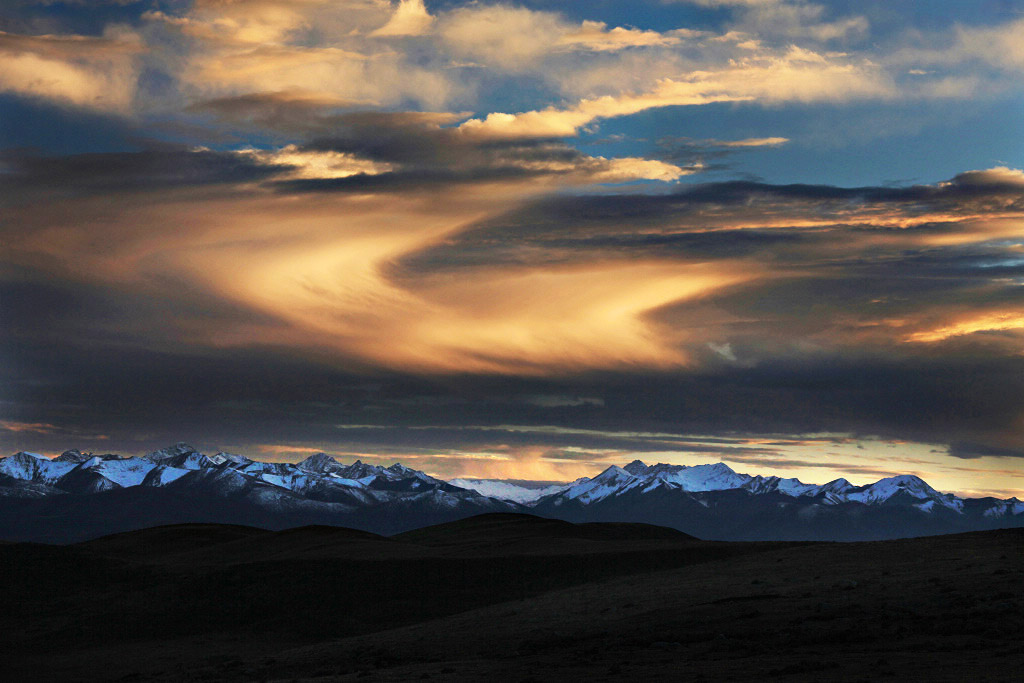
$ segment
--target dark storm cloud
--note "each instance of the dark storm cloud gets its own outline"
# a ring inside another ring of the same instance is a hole
[[[573,163],[589,157],[556,138],[514,139],[481,139],[466,135],[453,125],[468,114],[403,111],[391,112],[352,109],[355,104],[330,99],[301,92],[270,92],[223,98],[199,103],[192,107],[193,111],[213,113],[235,124],[244,123],[255,124],[261,129],[284,130],[310,140],[300,145],[301,149],[314,152],[341,152],[372,160],[395,163],[412,172],[433,169],[454,174],[469,173],[472,169],[500,167],[515,163]]]
[[[24,268],[10,268],[0,278],[0,301],[5,335],[31,343],[51,343],[58,331],[69,336],[64,340],[70,345],[121,345],[125,343],[146,343],[144,337],[167,340],[160,346],[171,347],[179,345],[175,331],[192,326],[268,323],[270,319],[252,310],[224,300],[211,297],[188,282],[163,273],[153,272],[148,279],[150,287],[129,291],[113,291],[109,287],[76,279],[70,280],[44,276]],[[147,334],[134,337],[125,332],[131,329],[144,329]],[[164,295],[155,296],[154,288]]]
[[[45,155],[66,155],[89,152],[133,151],[138,148],[134,139],[140,135],[138,128],[121,117],[100,113],[69,109],[40,100],[4,93],[0,97],[0,109],[3,113],[3,124],[0,128],[0,149],[9,154],[19,150],[24,154],[35,152]]]
[[[611,168],[607,160],[586,155],[557,139],[484,139],[472,137],[449,125],[458,120],[462,115],[403,112],[350,112],[333,116],[322,121],[331,131],[331,135],[318,137],[300,147],[303,151],[351,154],[359,158],[392,164],[397,168],[392,172],[348,177],[292,180],[279,183],[278,187],[287,191],[337,191],[392,188],[396,190],[456,184],[527,180],[532,177],[561,176],[570,184],[593,179]]]
[[[509,167],[505,168],[480,168],[463,171],[454,171],[443,169],[432,170],[428,169],[372,174],[357,174],[341,178],[324,178],[281,180],[274,183],[275,188],[284,193],[308,193],[378,191],[410,191],[450,186],[456,184],[485,183],[489,182],[523,180],[536,177],[537,173],[521,168]]]
[[[332,443],[368,453],[408,449],[469,449],[495,446],[692,452],[734,458],[775,453],[775,446],[748,447],[736,442],[745,434],[802,434],[834,432],[955,444],[951,451],[956,457],[1019,456],[1021,451],[999,445],[1008,426],[1017,421],[1024,394],[1024,360],[1019,358],[979,360],[937,359],[895,363],[886,359],[822,357],[700,373],[614,374],[557,380],[474,377],[419,379],[388,373],[354,374],[327,368],[317,359],[289,359],[275,349],[190,353],[136,350],[76,341],[74,328],[60,342],[9,338],[3,347],[6,417],[24,422],[49,422],[61,428],[44,440],[55,449],[70,447],[73,433],[115,433],[128,436],[121,443],[145,442],[146,447],[187,439],[219,443]],[[599,395],[605,403],[543,408],[528,401],[533,396],[546,393]],[[639,432],[736,435],[717,444],[683,438],[630,436]],[[504,424],[564,427],[565,431],[500,428]],[[382,425],[339,429],[339,425]]]
[[[41,156],[24,152],[10,151],[0,154],[0,166],[6,171],[0,179],[0,189],[8,199],[19,190],[43,190],[55,193],[93,194],[126,191],[144,191],[187,186],[224,185],[260,181],[288,170],[288,166],[263,164],[235,153],[162,147],[135,152],[92,153],[69,156]]]
[[[496,220],[496,224],[503,220],[510,224],[525,223],[538,227],[560,224],[566,216],[575,218],[567,228],[584,230],[588,227],[611,224],[626,219],[643,224],[649,221],[683,217],[715,207],[745,207],[757,202],[758,208],[770,208],[774,205],[786,206],[798,216],[803,212],[817,216],[823,212],[867,208],[873,205],[893,205],[914,214],[925,214],[939,207],[963,214],[996,208],[1012,211],[1024,210],[1024,176],[992,170],[961,173],[945,183],[904,187],[874,186],[847,188],[825,185],[790,184],[778,185],[747,181],[718,182],[679,187],[676,192],[658,195],[644,194],[619,194],[612,196],[560,197],[544,201]]]
[[[110,22],[130,22],[136,20],[141,12],[156,6],[169,6],[173,4],[180,4],[179,0],[5,0],[0,5],[0,29],[8,31],[43,32],[71,32],[83,35],[99,35]]]
[[[645,258],[692,260],[756,259],[760,264],[791,271],[821,271],[816,280],[790,284],[758,283],[758,287],[802,287],[828,298],[830,281],[837,294],[874,292],[874,299],[896,307],[907,301],[899,295],[937,295],[985,286],[975,294],[989,301],[1019,298],[1019,288],[989,286],[994,277],[1018,277],[1024,261],[1012,257],[1016,242],[1006,234],[957,239],[973,229],[970,220],[1024,212],[1024,184],[1019,177],[972,171],[940,185],[903,188],[873,187],[851,188],[735,182],[702,184],[659,195],[570,196],[547,199],[482,222],[449,240],[408,255],[393,267],[394,278],[455,269],[553,265],[604,259]],[[795,306],[806,306],[806,295],[793,300]]]
[[[409,112],[349,112],[323,120],[334,135],[287,148],[296,154],[343,153],[359,160],[392,164],[394,169],[370,173],[356,171],[344,177],[295,177],[297,169],[292,163],[274,161],[279,150],[220,151],[131,138],[132,126],[112,119],[111,127],[123,144],[130,143],[143,149],[63,155],[40,154],[34,149],[8,149],[0,154],[0,192],[9,187],[7,194],[29,191],[82,195],[115,192],[137,192],[191,186],[261,183],[282,193],[394,191],[441,188],[462,184],[527,181],[533,178],[560,177],[569,184],[585,182],[609,172],[609,161],[586,155],[558,140],[497,141],[473,139],[440,125],[457,119],[451,115]],[[250,96],[212,102],[205,106],[221,109],[249,111],[253,100],[265,106],[267,96]],[[291,98],[281,102],[271,97],[278,108],[265,116],[295,117],[299,121],[308,122],[308,115]]]
[[[574,226],[564,222],[556,228],[557,232],[535,235],[529,235],[529,229],[501,227],[470,232],[449,243],[423,250],[403,260],[401,265],[412,271],[428,271],[508,264],[554,264],[571,262],[590,255],[612,254],[669,258],[729,258],[751,256],[767,252],[773,249],[813,241],[816,237],[797,231],[775,230],[769,231],[749,230],[656,234],[633,232],[624,229],[616,233],[592,234],[574,234]]]
[[[331,120],[334,135],[317,138],[306,146],[312,150],[349,152],[377,160],[404,163],[436,165],[455,165],[464,161],[475,161],[480,164],[512,155],[520,159],[532,161],[573,161],[583,156],[580,152],[556,139],[491,139],[468,136],[455,127],[444,127],[459,120],[460,115],[407,112],[353,112],[336,116]]]
[[[955,457],[966,459],[975,459],[988,456],[1019,458],[1024,458],[1024,450],[1013,448],[1004,448],[991,446],[979,443],[975,443],[962,441],[958,441],[949,444],[949,454]]]

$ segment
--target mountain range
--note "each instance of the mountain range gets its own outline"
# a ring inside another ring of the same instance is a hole
[[[472,479],[441,480],[397,463],[386,467],[359,462],[346,465],[321,452],[298,463],[264,462],[225,452],[207,456],[184,442],[137,458],[70,450],[53,459],[23,451],[0,460],[0,539],[67,543],[121,531],[163,524],[194,522],[234,523],[278,529],[314,524],[328,524],[388,534],[491,512],[523,512],[575,522],[640,522],[671,527],[710,540],[867,540],[1024,526],[1024,501],[961,497],[935,490],[919,477],[903,474],[858,487],[841,478],[822,485],[805,484],[794,478],[739,474],[723,463],[690,466],[633,462],[623,467],[611,466],[597,476],[559,485]]]

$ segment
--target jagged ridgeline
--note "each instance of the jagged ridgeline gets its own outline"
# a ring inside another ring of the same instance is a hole
[[[184,442],[140,457],[67,451],[54,459],[24,451],[0,460],[0,539],[67,543],[125,530],[170,523],[209,522],[240,524],[276,529],[315,524],[330,524],[390,534],[489,512],[523,512],[570,521],[640,522],[671,527],[710,540],[864,540],[1024,526],[1024,504],[1016,499],[966,499],[937,491],[915,475],[896,476],[858,487],[842,478],[822,485],[805,484],[796,479],[739,474],[723,463],[694,466],[630,463],[624,467],[612,466],[597,476],[560,485],[464,479],[445,481],[397,463],[386,467],[359,462],[346,465],[321,452],[298,463],[262,462],[240,455],[221,452],[207,456]]]

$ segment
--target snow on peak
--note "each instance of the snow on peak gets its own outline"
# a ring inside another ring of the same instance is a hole
[[[98,458],[102,460],[113,460],[124,459],[120,455],[109,453],[101,454],[97,454],[90,452],[84,453],[77,449],[72,449],[64,452],[59,456],[53,459],[53,462],[60,462],[81,463],[93,458]]]
[[[594,478],[573,486],[564,491],[562,495],[567,498],[577,500],[583,503],[591,503],[621,492],[626,488],[638,483],[640,479],[631,474],[623,468],[613,465]]]
[[[197,450],[190,445],[184,442],[179,443],[157,451],[152,452],[143,457],[148,460],[158,463],[175,458],[192,454],[200,454]]]
[[[596,477],[590,480],[592,482],[600,482],[615,481],[627,479],[633,476],[623,468],[612,464]]]
[[[78,465],[77,470],[89,470],[122,487],[128,487],[140,485],[150,471],[158,466],[145,458],[105,459],[98,456],[93,456],[88,460]]]
[[[297,466],[301,469],[313,472],[322,473],[335,472],[340,470],[344,467],[339,462],[332,457],[322,452],[318,452],[299,462]]]
[[[208,457],[211,462],[216,465],[221,465],[227,463],[234,465],[241,465],[252,461],[248,458],[244,456],[221,451],[213,455]]]
[[[41,454],[36,453],[32,452],[21,451],[14,454],[11,458],[17,458],[21,460],[25,460],[27,458],[40,461],[50,461],[50,458]]]
[[[897,496],[925,501],[932,501],[937,505],[957,511],[962,511],[964,501],[950,494],[943,494],[934,489],[918,476],[912,475],[898,475],[892,477],[884,478],[872,484],[860,487],[851,487],[837,496],[844,502],[858,502],[866,504],[877,504],[884,503]],[[927,506],[920,509],[930,510],[933,506]]]
[[[75,467],[75,463],[63,462],[55,462],[40,454],[22,451],[6,458],[0,459],[0,475],[5,475],[14,479],[47,484],[51,484]]]
[[[901,475],[884,479],[869,485],[856,487],[845,479],[837,479],[824,485],[805,484],[796,478],[752,476],[735,472],[731,467],[722,462],[692,466],[676,465],[661,463],[649,466],[639,461],[635,461],[624,467],[612,466],[593,479],[579,481],[549,495],[554,498],[556,506],[569,499],[588,504],[633,491],[645,494],[659,488],[673,489],[686,492],[704,492],[742,489],[754,494],[778,493],[792,497],[821,496],[825,504],[840,504],[854,502],[869,504],[882,504],[890,500],[903,505],[912,504],[925,511],[940,507],[959,512],[964,510],[964,501],[952,495],[939,493],[916,475]]]
[[[360,460],[356,460],[352,465],[347,466],[343,466],[335,472],[336,475],[347,479],[358,480],[377,477],[383,472],[383,468],[364,463]]]
[[[936,491],[929,486],[919,477],[912,475],[900,475],[884,478],[864,488],[865,492],[874,497],[887,499],[901,490],[914,494],[939,495]]]
[[[650,475],[668,483],[676,485],[686,491],[711,491],[741,488],[753,478],[744,474],[738,474],[729,467],[723,463],[714,463],[694,466],[690,467],[659,464],[648,469]]]
[[[519,484],[501,480],[469,479],[458,478],[450,480],[449,483],[458,487],[475,491],[483,496],[525,504],[529,504],[543,497],[564,491],[572,485],[566,484],[558,484],[546,486],[524,486]]]
[[[781,478],[777,476],[764,477],[760,474],[750,479],[743,487],[756,494],[777,492],[794,497],[809,495],[813,496],[819,493],[820,487],[810,484],[805,484],[796,478]]]
[[[852,488],[854,488],[850,482],[844,478],[838,478],[819,487],[820,491],[825,492],[842,493],[847,491]]]
[[[963,499],[936,491],[917,475],[898,475],[858,487],[841,478],[820,486],[802,483],[798,478],[740,474],[722,462],[691,466],[660,463],[651,466],[637,459],[623,467],[612,465],[593,478],[584,477],[563,485],[472,479],[439,480],[397,462],[387,467],[357,461],[347,466],[324,453],[317,453],[296,464],[254,461],[246,457],[223,452],[207,457],[184,441],[140,458],[88,454],[72,448],[53,460],[37,453],[21,452],[0,460],[0,476],[61,488],[89,486],[89,491],[118,486],[183,484],[219,481],[218,489],[268,485],[317,500],[357,499],[369,502],[429,494],[440,501],[479,496],[529,505],[546,500],[557,506],[573,499],[584,505],[626,494],[645,495],[652,491],[697,493],[740,489],[754,495],[771,494],[815,498],[814,504],[912,505],[928,513],[941,511],[969,512]],[[1024,503],[1014,500],[989,504],[984,514],[991,516],[1024,514]]]

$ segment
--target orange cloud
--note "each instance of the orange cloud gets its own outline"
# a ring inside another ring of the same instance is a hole
[[[299,215],[282,215],[293,206],[291,199],[261,210],[269,231],[294,235],[290,240],[253,241],[253,219],[246,214],[221,227],[220,241],[184,253],[179,264],[220,294],[283,321],[279,332],[293,344],[329,349],[346,357],[391,367],[431,372],[516,372],[535,374],[599,367],[679,365],[687,360],[670,335],[659,334],[646,317],[647,312],[671,303],[698,297],[753,277],[754,270],[738,265],[643,261],[612,262],[554,268],[489,269],[466,278],[420,276],[408,280],[388,276],[389,265],[458,231],[461,226],[495,208],[493,193],[483,189],[480,195],[448,199],[443,207],[432,198],[364,197],[329,199]],[[220,334],[221,343],[253,343],[243,330]],[[242,242],[231,236],[247,233],[251,236]]]
[[[962,336],[982,332],[988,332],[1018,330],[1024,330],[1024,314],[1016,312],[1000,312],[969,316],[955,322],[932,329],[916,332],[906,337],[904,341],[923,343],[929,343],[943,341],[953,337]]]
[[[433,22],[433,18],[426,9],[423,0],[401,0],[387,24],[369,34],[375,36],[401,36],[420,35],[426,32]]]
[[[0,420],[0,429],[16,433],[28,433],[49,434],[61,431],[59,427],[49,423],[31,423],[6,420]]]
[[[110,37],[96,38],[69,35],[61,36],[48,35],[30,36],[0,32],[0,90],[38,97],[89,108],[123,111],[131,106],[136,90],[139,66],[137,58],[143,48],[138,38],[131,34],[113,32]]]

